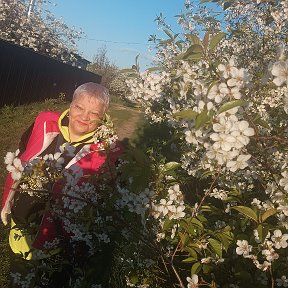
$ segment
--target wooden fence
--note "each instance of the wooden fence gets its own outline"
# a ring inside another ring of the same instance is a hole
[[[61,93],[65,93],[67,101],[70,100],[76,87],[86,82],[93,82],[100,83],[102,77],[95,74],[61,62],[52,58],[36,53],[30,49],[21,47],[0,39],[0,107],[7,105],[16,105],[39,101],[49,98],[57,98]]]

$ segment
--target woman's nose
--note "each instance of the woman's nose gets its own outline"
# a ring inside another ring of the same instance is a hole
[[[82,120],[89,121],[90,117],[90,115],[89,111],[83,111],[83,113],[81,113],[81,116]]]

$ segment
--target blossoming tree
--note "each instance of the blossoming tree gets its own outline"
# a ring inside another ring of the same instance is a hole
[[[0,4],[0,28],[1,26],[0,38],[24,47],[30,48],[38,52],[60,60],[66,62],[73,60],[76,52],[76,42],[80,37],[82,33],[74,30],[66,25],[62,20],[56,19],[52,13],[45,9],[45,13],[36,9],[28,18],[27,13],[28,7],[22,1],[12,0],[7,1],[3,0]]]
[[[225,18],[218,19],[202,6],[198,11],[189,0],[185,2],[185,12],[177,17],[183,32],[175,34],[160,16],[158,21],[168,38],[163,40],[154,39],[158,49],[158,66],[142,72],[136,69],[126,71],[129,76],[127,82],[132,92],[131,99],[143,105],[151,122],[161,128],[157,136],[164,132],[166,136],[161,138],[144,136],[138,148],[131,147],[118,164],[118,181],[111,182],[104,174],[80,187],[72,171],[58,174],[52,171],[62,164],[59,155],[49,155],[44,160],[54,164],[43,170],[39,169],[44,162],[40,159],[23,167],[14,153],[6,156],[7,169],[12,173],[15,180],[27,185],[19,188],[20,192],[31,190],[30,180],[42,171],[49,171],[49,175],[66,179],[61,198],[52,209],[54,214],[65,219],[68,233],[73,232],[75,240],[84,240],[92,254],[96,254],[100,244],[114,240],[116,249],[112,276],[117,279],[110,287],[231,287],[286,287],[288,271],[287,258],[288,230],[288,158],[287,154],[288,72],[287,48],[288,0],[247,0],[243,1],[213,0],[225,13]],[[89,287],[83,270],[73,287]],[[58,207],[59,203],[66,208],[66,214]],[[30,274],[29,282],[36,275]]]
[[[169,39],[157,40],[159,66],[140,72],[136,70],[125,71],[131,76],[127,82],[133,92],[132,100],[141,103],[153,123],[166,123],[172,138],[161,145],[171,144],[170,158],[174,155],[174,162],[168,162],[163,157],[154,162],[159,146],[150,147],[150,165],[153,169],[153,173],[146,175],[142,168],[139,172],[143,187],[143,177],[147,176],[146,188],[137,193],[137,174],[131,181],[131,187],[121,191],[123,197],[122,206],[141,215],[143,228],[150,226],[149,233],[155,233],[156,244],[154,261],[162,262],[164,271],[181,287],[265,287],[286,286],[287,262],[287,200],[288,184],[287,160],[288,66],[287,53],[288,1],[248,1],[201,1],[214,2],[223,8],[223,18],[212,17],[204,6],[196,14],[194,5],[189,1],[185,2],[186,13],[178,16],[178,21],[184,32],[175,34],[160,16],[158,21]],[[135,158],[133,164],[143,161]]]

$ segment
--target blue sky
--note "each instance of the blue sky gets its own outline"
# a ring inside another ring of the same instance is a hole
[[[81,28],[86,34],[86,38],[78,42],[78,48],[81,55],[90,62],[97,53],[97,49],[106,46],[108,59],[120,68],[129,68],[134,64],[136,55],[140,54],[139,59],[141,70],[150,67],[153,55],[150,51],[151,45],[148,41],[149,35],[154,34],[163,37],[164,33],[157,29],[157,25],[154,21],[157,15],[161,13],[165,16],[168,24],[175,25],[177,20],[174,16],[180,13],[184,6],[184,0],[108,0],[108,1],[98,0],[53,0],[57,5],[48,9],[58,18],[62,17],[65,23],[79,30]]]

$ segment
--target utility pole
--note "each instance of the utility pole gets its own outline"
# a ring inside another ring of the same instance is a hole
[[[30,0],[29,3],[27,15],[28,18],[30,18],[31,14],[33,11],[35,4],[36,0]]]

